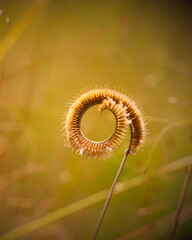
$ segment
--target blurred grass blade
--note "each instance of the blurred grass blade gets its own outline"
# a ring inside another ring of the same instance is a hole
[[[171,240],[174,240],[175,238],[176,233],[179,222],[180,217],[182,210],[184,202],[188,189],[191,177],[192,171],[192,163],[188,168],[188,169],[185,180],[181,193],[178,206],[176,214],[174,223],[173,228],[171,235]]]
[[[106,199],[108,193],[108,189],[102,191],[90,196],[76,202],[39,218],[12,231],[0,237],[0,240],[10,240],[18,238],[24,235],[49,224],[74,213],[81,210],[93,205],[101,201]],[[126,181],[117,184],[115,189],[114,194],[120,193],[140,185],[147,182],[152,179],[156,177],[160,177],[167,174],[175,171],[192,164],[192,154],[186,157],[173,162],[166,165],[155,170],[151,174],[145,175],[140,175],[136,177]]]
[[[163,233],[168,232],[170,228],[170,224],[172,219],[175,217],[176,213],[177,212],[173,212],[152,222],[137,229],[118,239],[119,240],[130,240],[135,239],[142,236],[144,237],[143,235],[151,231],[152,230],[163,227],[164,228],[162,232]],[[182,217],[182,221],[180,223],[181,225],[192,218],[192,204],[191,204],[184,207],[181,213]]]
[[[164,135],[170,130],[173,128],[178,127],[185,125],[192,125],[192,121],[188,120],[183,120],[185,121],[172,122],[163,128],[158,135],[153,143],[150,151],[149,152],[145,165],[143,172],[146,172],[148,168],[148,167],[153,155],[153,153],[155,149]]]
[[[9,32],[2,40],[0,43],[0,62],[1,62],[11,48],[22,34],[27,28],[39,12],[40,10],[44,8],[44,7],[48,2],[49,0],[39,0],[35,2],[35,3],[24,15],[12,28]]]
[[[23,166],[19,168],[18,168],[5,176],[0,176],[0,191],[1,191],[8,188],[11,184],[14,184],[20,181],[21,181],[26,178],[33,174],[42,173],[46,171],[46,165],[42,163],[32,162],[30,162]]]
[[[4,75],[4,80],[6,80],[10,79],[20,73],[34,69],[35,67],[44,62],[53,59],[55,59],[74,48],[78,48],[81,45],[86,45],[99,39],[103,37],[114,29],[116,25],[116,23],[113,23],[113,24],[105,26],[101,28],[96,29],[93,31],[89,32],[89,33],[84,35],[64,46],[56,50],[51,51],[45,55],[31,62],[25,63],[25,64],[14,71],[5,76]]]

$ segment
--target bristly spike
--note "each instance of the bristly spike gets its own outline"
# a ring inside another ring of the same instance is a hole
[[[103,158],[109,155],[123,139],[127,130],[127,126],[130,125],[131,127],[131,141],[129,149],[129,153],[135,154],[142,144],[145,136],[145,123],[143,119],[143,115],[136,105],[134,101],[130,100],[127,96],[119,92],[105,88],[97,89],[90,90],[76,98],[69,108],[67,116],[64,117],[62,124],[64,125],[61,131],[65,131],[65,135],[67,139],[68,144],[78,153],[82,156],[91,157],[101,157]],[[116,119],[116,128],[111,136],[107,139],[103,141],[98,142],[92,141],[86,138],[83,134],[81,130],[81,120],[85,112],[92,106],[97,104],[101,104],[98,109],[100,113],[105,109],[112,111]]]

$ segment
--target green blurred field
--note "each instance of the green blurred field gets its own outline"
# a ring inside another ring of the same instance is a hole
[[[6,233],[49,213],[110,187],[128,144],[128,140],[121,144],[108,160],[82,158],[64,146],[64,140],[60,132],[63,113],[67,111],[68,103],[88,88],[103,87],[113,88],[125,92],[134,99],[143,110],[148,120],[148,134],[144,147],[134,156],[130,156],[120,178],[121,183],[142,174],[146,167],[149,175],[156,169],[192,154],[192,97],[192,52],[191,7],[188,1],[63,1],[0,0],[0,7],[4,12],[4,16],[0,17],[0,239]],[[169,239],[173,224],[174,216],[160,224],[150,227],[146,232],[140,232],[140,227],[153,222],[176,210],[187,169],[186,167],[153,179],[136,187],[118,194],[113,197],[97,239]],[[91,239],[104,201],[92,205],[24,235],[18,239],[65,239],[69,240],[82,239]],[[105,139],[114,130],[114,117],[106,112],[101,120],[96,108],[83,118],[83,130],[89,138],[98,140]],[[190,207],[181,218],[182,225],[177,228],[177,239],[190,239],[192,219],[192,183],[190,183],[184,205]],[[10,24],[6,25],[6,17],[10,18]],[[127,235],[136,230],[138,234]]]

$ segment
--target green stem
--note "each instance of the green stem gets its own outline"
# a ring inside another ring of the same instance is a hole
[[[177,211],[176,214],[173,228],[171,236],[171,240],[174,240],[175,238],[175,236],[179,220],[180,215],[181,213],[185,198],[188,188],[192,172],[192,163],[188,168],[187,174],[185,180],[182,190],[180,197],[180,198]]]
[[[118,180],[123,168],[129,153],[129,150],[128,150],[126,151],[125,152],[124,157],[122,161],[118,171],[115,178],[108,195],[102,211],[98,221],[96,229],[93,236],[92,240],[95,240],[99,230],[107,209],[109,205],[109,203],[113,194],[114,190]]]

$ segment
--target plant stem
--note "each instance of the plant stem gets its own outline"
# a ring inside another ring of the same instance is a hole
[[[186,195],[190,180],[192,172],[192,163],[188,168],[187,174],[185,180],[182,190],[180,197],[180,198],[176,214],[173,228],[171,236],[171,238],[169,239],[174,240],[179,220],[179,219],[181,212],[184,202],[185,197]]]
[[[96,229],[93,236],[92,240],[95,240],[99,230],[104,217],[110,201],[117,182],[121,173],[127,158],[129,153],[129,149],[127,149],[124,154],[124,157],[122,161],[118,171],[112,185],[110,190],[109,192],[106,200],[102,211],[98,221]]]

